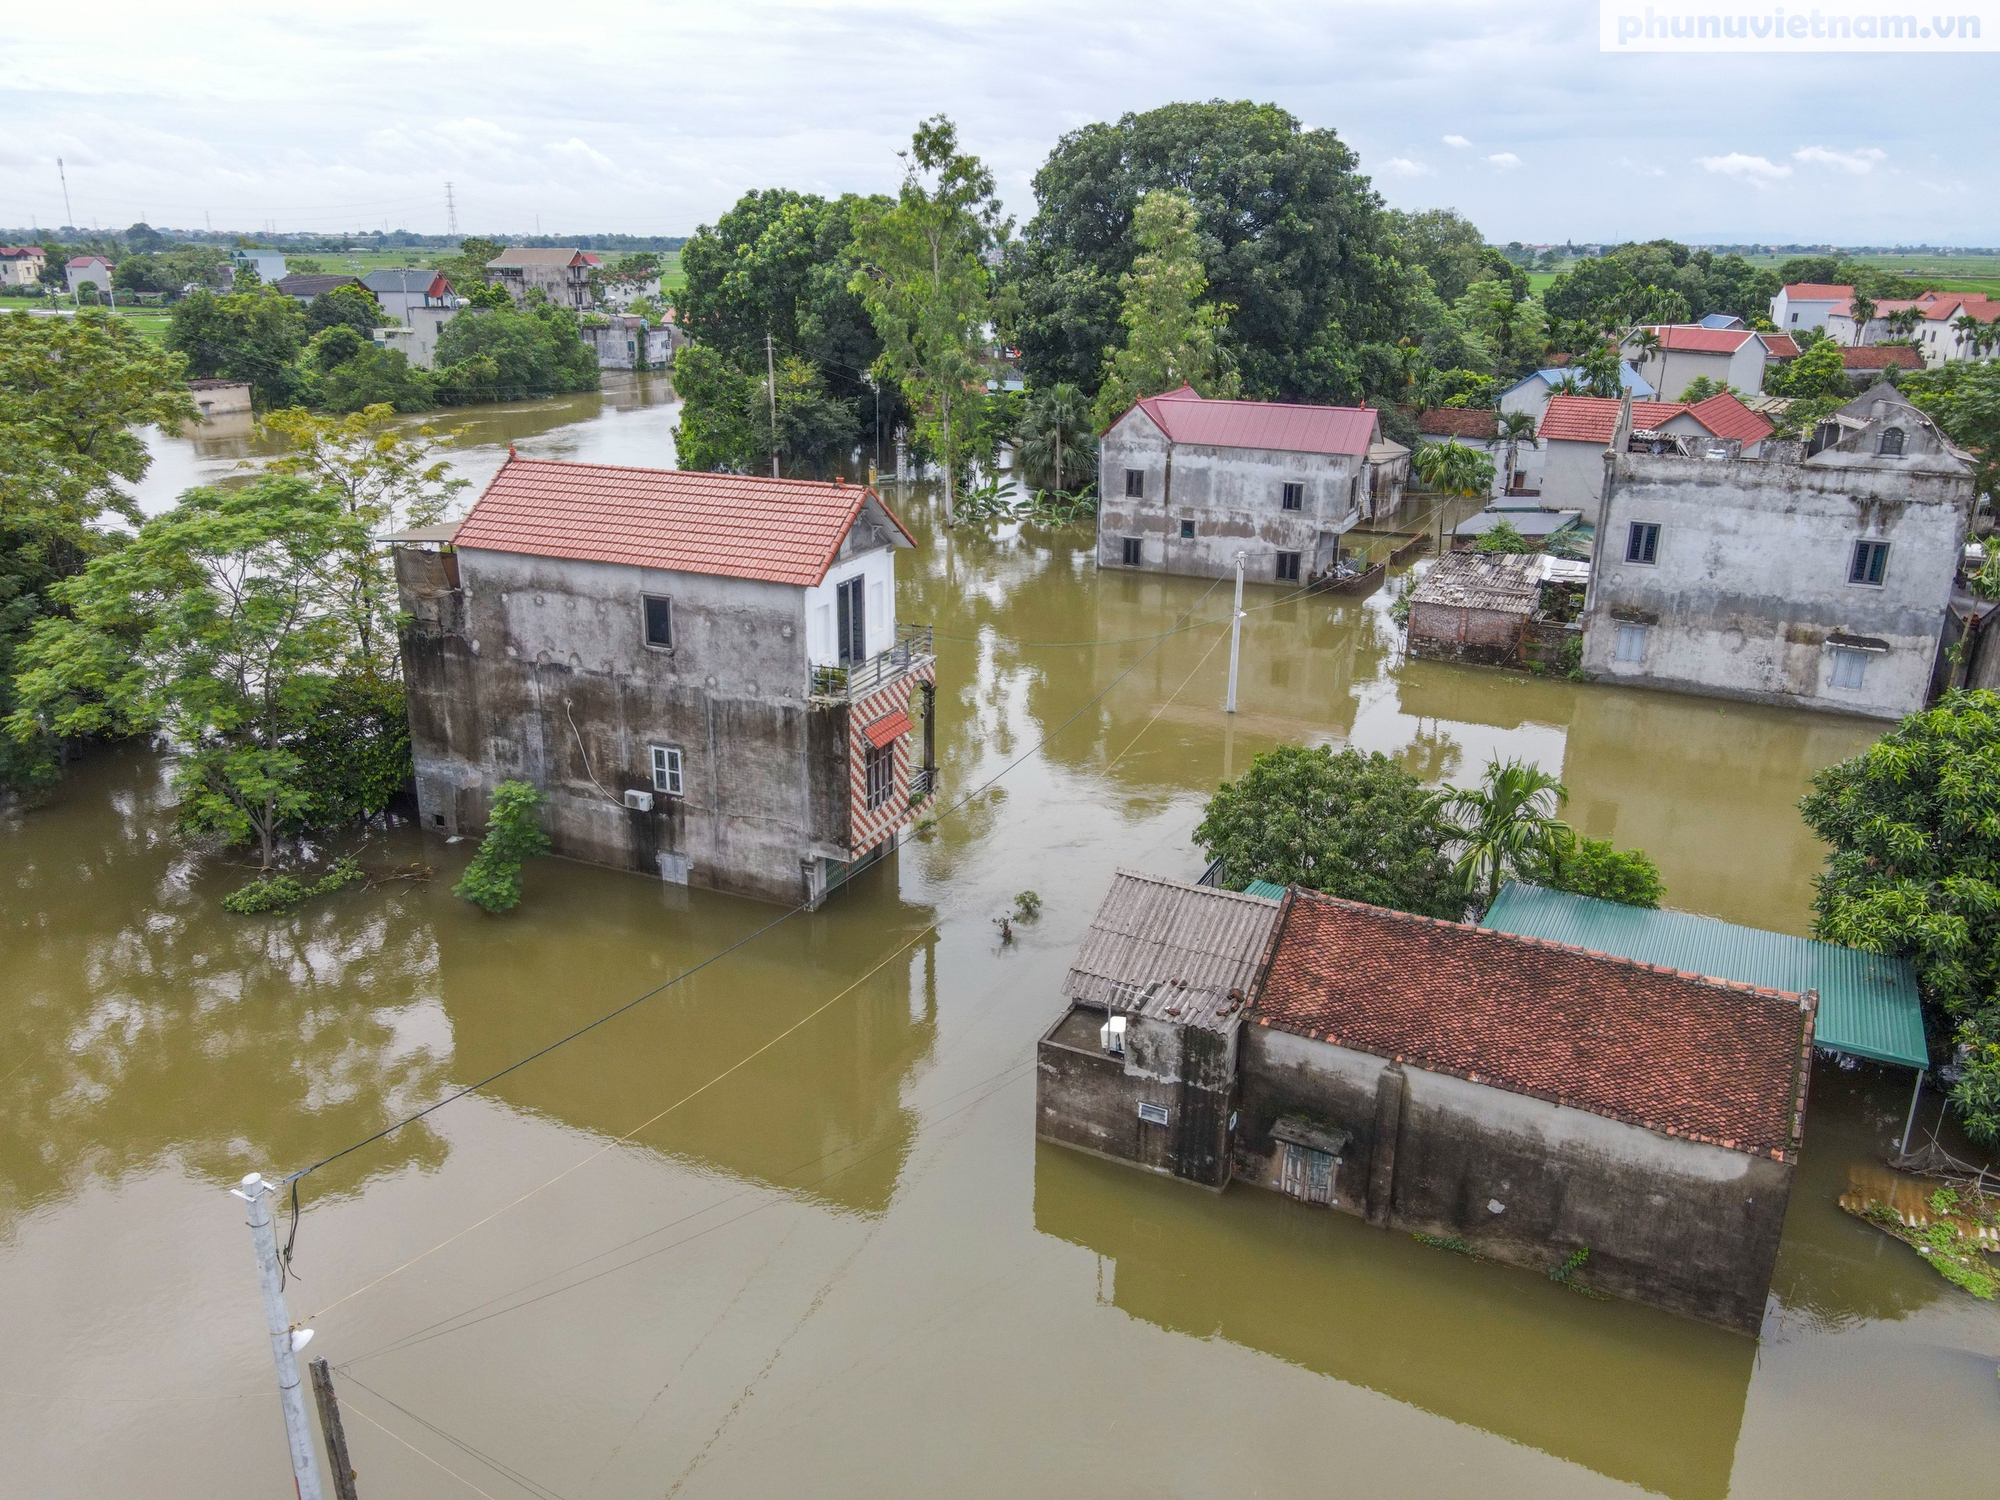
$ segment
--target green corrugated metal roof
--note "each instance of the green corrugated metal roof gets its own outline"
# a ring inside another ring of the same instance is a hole
[[[1908,961],[1680,912],[1644,909],[1510,881],[1483,920],[1486,927],[1690,972],[1795,993],[1819,991],[1815,1043],[1829,1050],[1920,1069],[1929,1066],[1914,973]]]
[[[1282,899],[1286,893],[1286,887],[1261,880],[1253,880],[1244,887],[1245,893],[1274,900]]]

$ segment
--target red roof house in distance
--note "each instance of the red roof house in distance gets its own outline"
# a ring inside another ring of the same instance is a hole
[[[1760,394],[1768,349],[1761,335],[1744,328],[1710,328],[1698,324],[1663,325],[1637,330],[1624,341],[1623,353],[1662,400],[1677,401],[1692,381],[1700,379],[1750,395]]]
[[[1545,450],[1542,506],[1580,511],[1594,525],[1602,502],[1603,453],[1614,437],[1621,403],[1610,398],[1561,395],[1552,397],[1536,430]],[[1633,432],[1655,432],[1668,437],[1713,437],[1740,443],[1743,456],[1760,456],[1764,440],[1774,431],[1773,424],[1726,391],[1696,403],[1634,401],[1632,409]]]
[[[524,778],[548,795],[547,823],[560,855],[787,902],[820,900],[861,862],[889,853],[932,792],[934,663],[928,631],[897,624],[894,555],[915,541],[873,489],[843,484],[510,458],[461,522],[393,534],[402,606],[414,623],[403,644],[420,810],[425,826],[452,834],[481,826],[494,781]]]
[[[1382,437],[1379,413],[1372,408],[1208,399],[1186,387],[1138,401],[1100,440],[1099,565],[1211,577],[1232,574],[1241,551],[1248,579],[1298,588],[1335,575],[1341,563],[1340,537],[1358,521],[1399,507],[1407,478],[1409,450]]]
[[[1826,318],[1833,309],[1846,303],[1855,294],[1853,285],[1797,283],[1784,286],[1771,302],[1770,321],[1779,332],[1795,335],[1806,328],[1824,331]]]
[[[1582,1284],[1753,1332],[1760,1326],[1803,1127],[1817,997],[1753,988],[1464,924],[1392,912],[1295,888],[1286,895],[1242,1037],[1237,1172],[1283,1191],[1315,1179],[1320,1164],[1302,1157],[1297,1122],[1312,1122],[1334,1157],[1331,1203],[1388,1227],[1466,1241],[1487,1257],[1550,1271],[1572,1264]]]
[[[45,251],[39,246],[0,245],[0,286],[25,286],[40,283],[46,264]]]
[[[550,301],[582,311],[595,305],[589,282],[590,272],[602,265],[600,256],[575,248],[512,247],[488,262],[486,267],[519,303],[531,289],[540,289]]]

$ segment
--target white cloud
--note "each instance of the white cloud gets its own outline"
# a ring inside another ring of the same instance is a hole
[[[1638,162],[1627,156],[1620,156],[1614,164],[1620,169],[1640,176],[1657,178],[1667,176],[1666,170],[1655,164]]]
[[[1774,163],[1765,157],[1734,152],[1720,156],[1707,156],[1698,158],[1698,164],[1711,173],[1734,177],[1760,187],[1767,186],[1770,181],[1790,176],[1793,169],[1788,165]]]
[[[1446,145],[1456,148],[1466,148],[1472,144],[1470,140],[1464,136],[1456,134],[1447,134],[1441,138]]]
[[[1386,160],[1382,165],[1384,170],[1398,176],[1411,177],[1421,176],[1430,174],[1432,170],[1428,165],[1409,157],[1394,157]]]
[[[1876,164],[1886,160],[1886,153],[1878,148],[1864,148],[1851,152],[1843,152],[1820,146],[1810,146],[1796,151],[1791,155],[1794,161],[1831,167],[1851,174],[1862,175],[1870,173]]]
[[[1485,159],[1490,163],[1499,167],[1509,169],[1517,167],[1521,164],[1521,158],[1514,153],[1504,151],[1490,155]]]

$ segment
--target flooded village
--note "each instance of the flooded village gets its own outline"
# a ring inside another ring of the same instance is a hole
[[[738,186],[687,235],[467,233],[372,235],[66,230],[1,249],[0,608],[0,1495],[504,1497],[1292,1493],[1726,1499],[1903,1493],[2000,1430],[2000,817],[2000,547],[1994,515],[1999,305],[1918,268],[1798,246],[1495,242],[1454,209],[1396,208],[1337,135],[1277,107],[1219,98],[1088,123],[1037,147],[1030,219],[948,116],[921,116],[881,193]]]

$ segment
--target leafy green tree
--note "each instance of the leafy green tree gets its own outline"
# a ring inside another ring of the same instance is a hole
[[[547,853],[552,844],[539,825],[539,809],[547,799],[529,783],[505,780],[494,787],[486,835],[453,893],[493,914],[512,910],[520,903],[522,892],[521,870],[526,859]]]
[[[300,390],[305,376],[298,363],[306,335],[305,313],[296,300],[266,286],[222,296],[199,290],[176,305],[165,340],[167,348],[186,357],[188,374],[200,378],[225,378],[249,382],[260,407],[286,405]]]
[[[1494,281],[1508,286],[1517,302],[1529,297],[1530,283],[1526,272],[1503,252],[1487,244],[1479,228],[1453,209],[1437,209],[1412,212],[1388,211],[1388,220],[1400,242],[1398,252],[1405,261],[1422,267],[1428,275],[1438,298],[1447,305],[1457,302],[1475,282]]]
[[[1539,366],[1546,335],[1546,317],[1540,300],[1518,293],[1510,282],[1482,280],[1469,287],[1453,308],[1463,327],[1492,347],[1496,370],[1504,377],[1512,377]]]
[[[1850,392],[1850,384],[1845,370],[1840,346],[1830,339],[1822,339],[1782,365],[1767,368],[1764,383],[1765,394],[1804,399],[1831,396],[1846,397]]]
[[[1123,344],[1105,350],[1105,371],[1093,412],[1098,430],[1108,429],[1137,399],[1188,385],[1205,397],[1224,398],[1238,394],[1238,381],[1222,342],[1229,309],[1201,302],[1206,286],[1193,203],[1184,193],[1155,189],[1141,199],[1134,213],[1133,236],[1139,247],[1131,271],[1121,277]]]
[[[1079,386],[1059,384],[1029,393],[1019,431],[1016,461],[1031,482],[1063,495],[1094,483],[1097,444],[1088,400]]]
[[[137,524],[138,510],[118,482],[137,483],[152,462],[138,430],[149,423],[174,431],[197,414],[182,379],[185,362],[144,338],[128,322],[101,315],[45,319],[17,313],[0,317],[0,721],[13,712],[17,652],[38,621],[64,609],[54,589],[117,544],[106,523],[118,518]],[[50,737],[34,731],[21,737],[0,733],[0,785],[25,790],[48,785],[57,775],[56,745]]]
[[[674,384],[683,404],[675,441],[678,463],[683,469],[750,474],[769,472],[774,436],[771,388],[761,367],[754,375],[738,368],[718,350],[699,343],[681,348],[675,359]],[[784,473],[823,477],[856,440],[860,426],[854,404],[828,395],[815,365],[797,356],[788,356],[776,365],[775,441]]]
[[[1898,389],[1932,418],[1952,441],[1971,452],[1976,460],[1975,486],[1989,501],[2000,492],[2000,361],[1949,361],[1935,368],[1908,373],[1900,380]]]
[[[16,736],[93,736],[158,731],[174,743],[183,827],[257,845],[265,868],[273,866],[280,830],[310,807],[302,757],[286,743],[287,733],[310,720],[332,684],[346,633],[334,580],[340,555],[366,544],[334,499],[293,478],[262,477],[239,490],[190,490],[176,507],[147,521],[128,545],[101,556],[55,589],[70,616],[42,619],[19,652],[18,704],[8,723]]]
[[[413,431],[395,422],[391,407],[379,404],[342,416],[317,415],[297,407],[269,414],[261,423],[266,432],[285,441],[286,450],[266,466],[267,473],[298,478],[332,499],[350,528],[340,534],[349,543],[334,558],[332,584],[345,625],[341,672],[391,679],[399,674],[396,586],[388,557],[372,538],[401,527],[431,525],[443,518],[470,481],[454,476],[442,450],[455,434],[439,434],[428,426]]]
[[[227,255],[221,250],[206,246],[179,246],[156,253],[131,254],[118,261],[113,276],[114,284],[120,293],[159,294],[171,297],[179,296],[188,285],[212,289],[221,282],[221,269],[228,264]]]
[[[1495,476],[1495,467],[1490,457],[1453,439],[1443,443],[1418,445],[1412,453],[1411,464],[1428,489],[1448,495],[1471,497],[1490,494]]]
[[[1393,379],[1393,345],[1406,334],[1413,276],[1397,257],[1397,236],[1351,150],[1330,129],[1308,129],[1282,108],[1245,102],[1178,103],[1064,134],[1033,181],[1039,208],[1007,270],[1020,295],[1018,336],[1032,386],[1074,383],[1095,397],[1105,349],[1118,342],[1122,279],[1140,253],[1134,225],[1139,201],[1156,188],[1181,192],[1195,204],[1209,298],[1230,308],[1228,343],[1246,394],[1265,400],[1355,400]]]
[[[577,316],[573,311],[531,298],[519,307],[465,309],[445,323],[439,335],[435,356],[440,388],[462,391],[472,388],[557,393],[598,388],[601,378],[594,351],[581,340]]]
[[[1617,850],[1609,841],[1558,837],[1544,859],[1528,856],[1516,869],[1521,878],[1552,889],[1638,907],[1658,908],[1665,889],[1657,864],[1642,850]]]
[[[1815,885],[1816,935],[1830,942],[1910,959],[1931,1018],[1970,1052],[1963,1076],[1952,1092],[1968,1131],[1984,1143],[2000,1143],[2000,694],[1954,689],[1931,708],[1910,715],[1864,753],[1818,772],[1800,806],[1805,823],[1831,848]]]
[[[1618,345],[1600,340],[1594,343],[1575,364],[1583,380],[1586,393],[1600,398],[1619,399],[1623,393],[1622,356]]]
[[[1534,553],[1540,550],[1537,544],[1527,538],[1509,521],[1503,520],[1479,537],[1473,545],[1473,551],[1483,555],[1518,555]]]
[[[333,413],[354,413],[383,404],[405,414],[431,410],[437,405],[432,380],[427,372],[411,364],[403,350],[382,348],[370,342],[361,345],[354,354],[323,371],[315,389],[318,405]],[[352,332],[344,324],[328,332]]]
[[[342,285],[315,296],[306,313],[306,324],[310,334],[338,326],[350,327],[366,341],[374,328],[383,324],[385,320],[382,310],[373,295],[361,286]]]
[[[984,385],[977,353],[981,327],[989,315],[989,281],[984,255],[1003,241],[1006,233],[991,173],[977,157],[959,151],[955,126],[940,114],[919,124],[905,160],[905,179],[893,207],[865,201],[854,209],[855,247],[859,268],[850,285],[864,304],[883,347],[874,365],[877,376],[897,382],[916,419],[916,434],[942,467],[947,521],[951,519],[961,460],[972,433],[964,411]]]
[[[1495,761],[1489,761],[1481,787],[1452,789],[1440,800],[1440,810],[1453,827],[1458,854],[1453,871],[1466,895],[1480,902],[1482,911],[1491,906],[1508,874],[1535,868],[1557,857],[1574,838],[1569,826],[1556,816],[1568,793],[1559,778],[1523,760]]]
[[[461,296],[469,296],[489,283],[490,275],[486,268],[489,262],[503,254],[507,247],[499,241],[468,236],[462,241],[456,254],[437,259],[433,264]]]
[[[1511,486],[1517,470],[1517,462],[1520,445],[1525,441],[1531,448],[1538,445],[1537,420],[1534,414],[1522,411],[1500,412],[1497,417],[1497,433],[1506,443],[1506,483]]]
[[[1699,375],[1684,386],[1678,400],[1689,403],[1697,403],[1718,394],[1743,394],[1725,382],[1706,375]]]
[[[412,753],[404,685],[398,678],[350,671],[333,679],[312,701],[308,715],[287,725],[282,740],[299,762],[297,786],[304,797],[295,817],[296,826],[312,830],[379,815],[412,778]]]
[[[1193,837],[1212,859],[1222,860],[1221,883],[1239,890],[1253,880],[1303,886],[1343,898],[1436,917],[1459,918],[1465,905],[1444,850],[1453,832],[1439,817],[1436,797],[1398,764],[1378,753],[1285,744],[1255,758],[1247,773],[1217,788]]]

